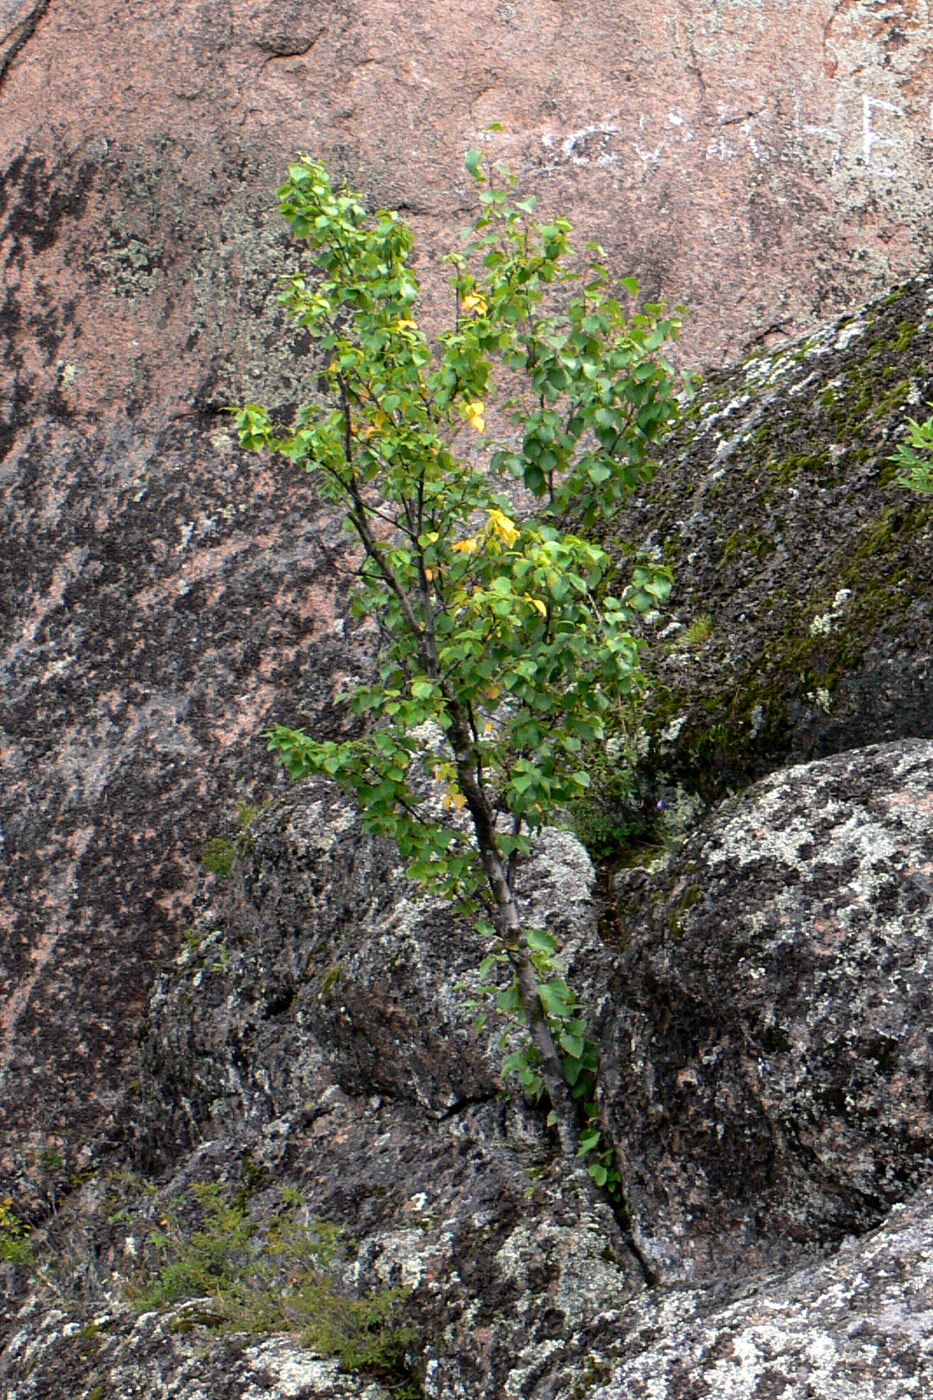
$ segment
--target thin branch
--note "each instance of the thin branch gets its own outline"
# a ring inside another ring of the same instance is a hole
[[[383,558],[376,541],[369,527],[367,518],[368,508],[365,502],[361,499],[358,488],[348,484],[347,488],[354,505],[348,512],[348,516],[362,543],[366,552],[397,599],[405,621],[413,638],[420,646],[424,645],[425,636],[423,627],[417,621],[407,594],[394,573]]]
[[[510,891],[514,891],[514,883],[519,857],[519,852],[516,846],[509,854],[506,870],[507,880]],[[512,825],[512,837],[520,836],[523,820],[520,815],[513,814]]]

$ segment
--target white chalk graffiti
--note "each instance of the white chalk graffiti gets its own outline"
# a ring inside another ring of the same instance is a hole
[[[661,165],[676,158],[686,145],[701,139],[704,160],[725,163],[746,158],[763,165],[787,149],[788,130],[776,97],[752,112],[732,114],[722,102],[713,126],[692,123],[676,108],[659,117],[642,114],[635,121],[618,112],[565,133],[547,131],[540,138],[548,157],[544,169],[556,169],[560,164],[600,168],[620,165],[632,171],[640,169],[647,180]],[[896,176],[910,127],[902,127],[909,114],[898,103],[870,94],[862,94],[857,117],[837,99],[828,120],[805,120],[801,96],[794,97],[791,139],[801,157],[810,150],[829,166],[829,174],[836,175],[844,166],[852,179],[867,175]],[[933,103],[929,118],[933,127]]]
[[[572,132],[562,139],[557,150],[557,164],[562,160],[578,166],[603,166],[616,163],[620,160],[620,153],[612,149],[609,138],[622,135],[623,129],[610,120],[587,125]],[[555,149],[556,139],[551,133],[545,133],[542,137],[542,144],[549,150]]]
[[[867,166],[873,166],[873,153],[876,146],[883,144],[887,146],[896,146],[900,143],[890,135],[881,134],[876,128],[874,117],[875,112],[884,112],[901,118],[905,115],[903,109],[893,103],[864,94],[862,101],[863,107],[863,154]],[[882,167],[877,173],[896,174],[896,170],[891,167]]]
[[[836,173],[842,162],[844,134],[839,125],[828,125],[804,122],[802,115],[802,99],[797,95],[794,106],[794,125],[798,138],[816,137],[831,144],[833,148],[830,159],[832,172]],[[839,116],[838,112],[834,115]]]

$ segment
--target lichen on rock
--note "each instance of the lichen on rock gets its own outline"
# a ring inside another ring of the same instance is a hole
[[[922,1184],[933,1168],[929,1026],[933,837],[929,817],[933,743],[916,740],[858,750],[778,772],[715,810],[658,875],[640,884],[637,908],[627,916],[629,942],[613,984],[616,1012],[604,1043],[605,1101],[622,1155],[637,1237],[662,1277],[692,1281],[760,1271],[871,1228]]]
[[[932,396],[933,305],[929,275],[924,272],[858,313],[794,345],[711,377],[664,449],[656,478],[627,509],[611,540],[617,550],[659,552],[676,570],[670,612],[647,639],[646,665],[654,680],[647,706],[651,751],[647,765],[660,792],[678,782],[709,801],[777,766],[883,740],[933,736],[929,656],[933,653],[933,514],[896,484],[890,455],[910,413]],[[709,622],[694,638],[690,624],[701,616]]]

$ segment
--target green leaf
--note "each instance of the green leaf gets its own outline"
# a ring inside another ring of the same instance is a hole
[[[482,150],[475,148],[471,148],[467,150],[465,158],[465,164],[468,171],[473,178],[479,181],[484,181],[485,178],[482,174],[480,169],[483,157]]]
[[[547,1015],[560,1018],[571,1011],[575,1002],[575,997],[565,983],[557,979],[553,979],[548,983],[538,987],[540,1000]]]
[[[510,986],[499,992],[497,999],[497,1007],[499,1011],[505,1013],[516,1012],[522,1009],[521,994],[517,982],[513,982]]]

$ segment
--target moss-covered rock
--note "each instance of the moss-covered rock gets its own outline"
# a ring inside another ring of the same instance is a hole
[[[646,550],[675,564],[673,615],[657,621],[645,658],[656,679],[649,705],[650,769],[658,783],[674,780],[710,799],[761,775],[784,761],[817,757],[878,740],[933,735],[931,580],[933,576],[933,509],[901,488],[889,458],[908,415],[916,417],[933,393],[933,282],[926,272],[868,307],[796,345],[750,360],[704,385],[680,430],[666,447],[661,469],[615,530],[612,545],[622,556]]]

